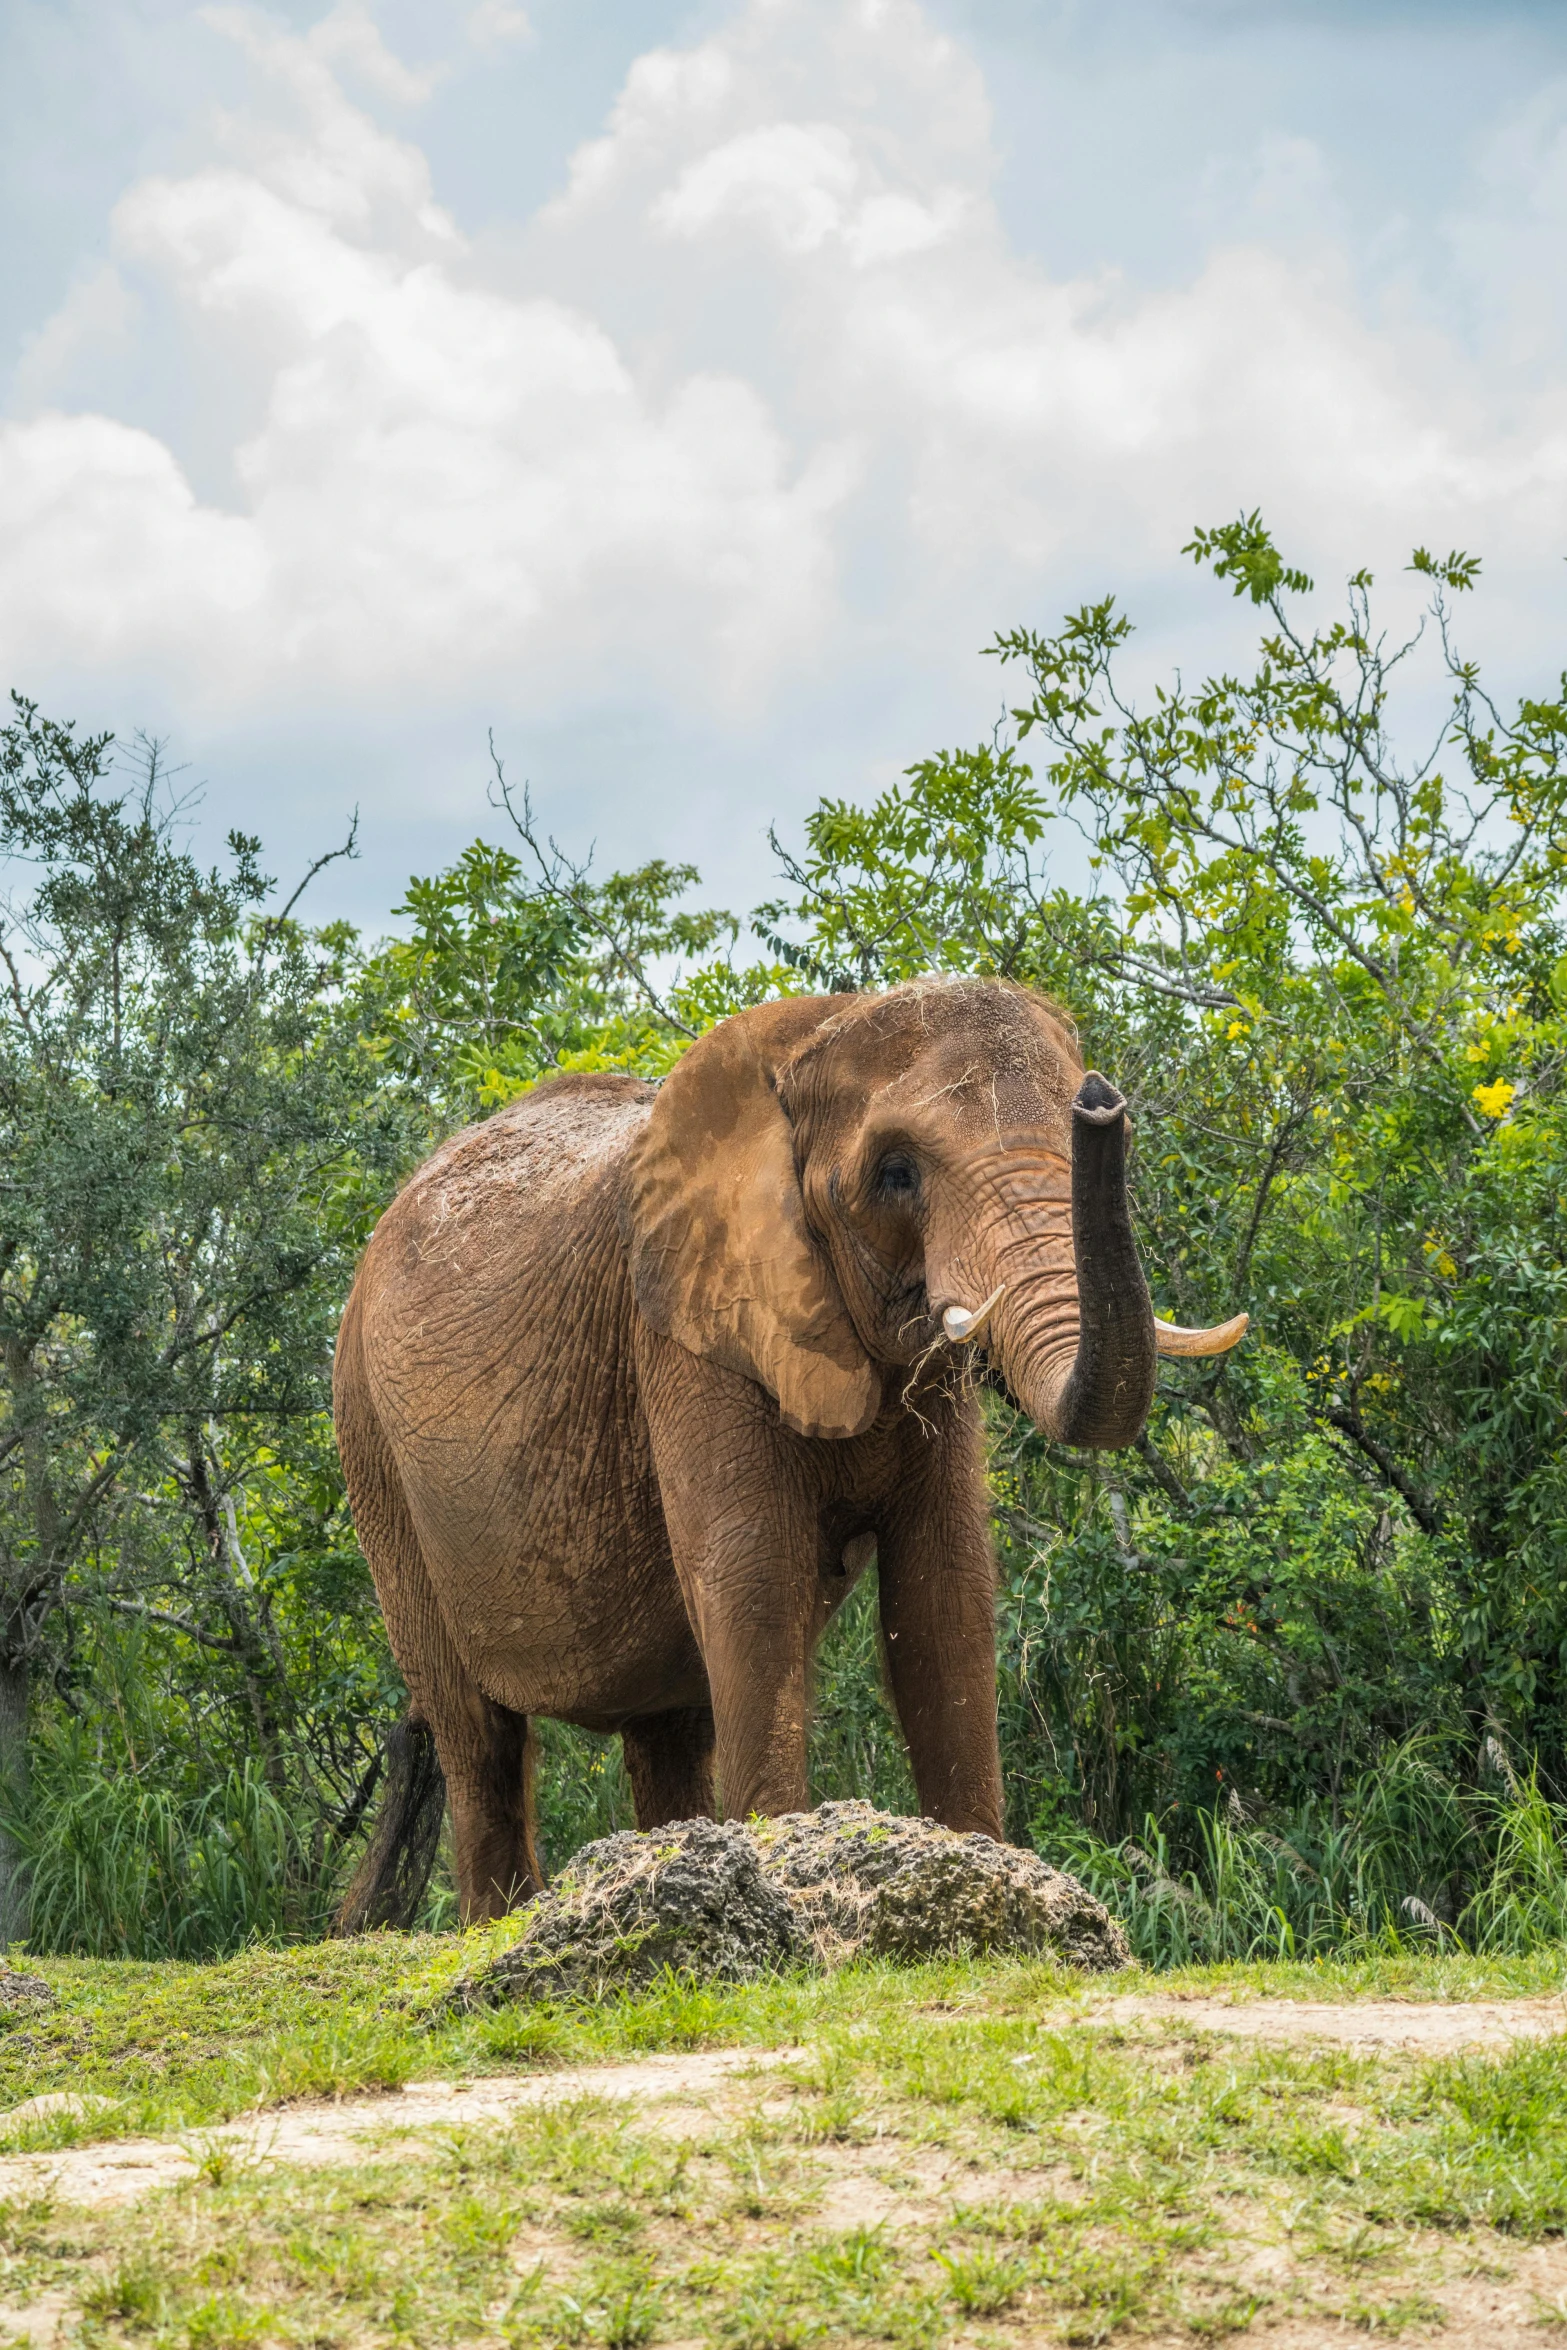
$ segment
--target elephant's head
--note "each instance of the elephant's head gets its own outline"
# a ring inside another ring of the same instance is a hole
[[[638,1305],[656,1330],[758,1381],[776,1397],[786,1424],[806,1435],[845,1437],[866,1429],[892,1394],[886,1374],[944,1357],[981,1336],[1013,1393],[1047,1435],[1078,1446],[1124,1446],[1143,1430],[1160,1352],[1214,1354],[1236,1343],[1246,1316],[1211,1331],[1181,1331],[1156,1322],[1133,1242],[1125,1187],[1126,1104],[1104,1077],[1083,1070],[1070,1021],[1038,994],[998,981],[928,979],[873,996],[786,999],[731,1017],[695,1044],[666,1081],[630,1163],[624,1215]]]

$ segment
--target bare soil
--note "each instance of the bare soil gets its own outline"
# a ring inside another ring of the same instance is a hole
[[[1567,2028],[1567,1997],[1467,2002],[1376,2000],[1340,2005],[1239,1995],[1232,1997],[1129,1995],[1096,2002],[1083,2015],[1084,2022],[1118,2025],[1146,2022],[1285,2042],[1316,2039],[1370,2051],[1390,2047],[1432,2057],[1477,2049],[1501,2050],[1521,2039],[1543,2038]]]
[[[197,2175],[213,2149],[232,2150],[239,2160],[310,2165],[364,2161],[386,2137],[501,2121],[522,2109],[581,2099],[638,2100],[650,2103],[710,2092],[733,2075],[785,2062],[796,2051],[782,2050],[760,2058],[752,2051],[719,2051],[647,2058],[632,2064],[491,2077],[460,2083],[427,2080],[386,2095],[330,2101],[305,2101],[173,2140],[134,2139],[0,2158],[0,2200],[20,2198],[50,2190],[59,2201],[91,2207],[135,2201],[155,2188]],[[705,2128],[712,2118],[704,2113],[689,2118]]]
[[[336,2101],[302,2102],[174,2140],[131,2139],[0,2158],[0,2200],[35,2194],[49,2187],[59,2200],[91,2206],[124,2203],[199,2171],[211,2148],[231,2148],[241,2160],[312,2165],[359,2161],[389,2135],[499,2121],[522,2109],[580,2098],[639,2101],[659,2108],[658,2126],[675,2134],[697,2134],[713,2120],[704,2101],[733,2076],[779,2067],[800,2051],[785,2049],[763,2053],[741,2050],[655,2056],[633,2063],[452,2082],[418,2081],[395,2093]],[[1342,2005],[1247,1996],[1224,1997],[1142,1994],[1093,1999],[1072,2020],[1105,2027],[1148,2025],[1287,2042],[1314,2039],[1363,2050],[1397,2049],[1428,2056],[1492,2050],[1567,2029],[1567,1998],[1462,2002],[1379,2000]]]

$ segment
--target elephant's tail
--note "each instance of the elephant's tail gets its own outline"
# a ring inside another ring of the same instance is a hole
[[[332,1924],[335,1935],[353,1935],[381,1928],[410,1928],[422,1902],[438,1849],[446,1802],[445,1780],[430,1728],[412,1709],[389,1731],[384,1754],[385,1784],[369,1843]]]

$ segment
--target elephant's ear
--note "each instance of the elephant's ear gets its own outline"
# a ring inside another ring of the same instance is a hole
[[[662,1085],[648,1124],[629,1155],[625,1204],[626,1234],[637,1303],[650,1324],[691,1351],[759,1381],[777,1399],[784,1422],[802,1435],[846,1437],[868,1428],[881,1406],[881,1380],[857,1338],[829,1265],[807,1230],[790,1124],[776,1090],[775,1073],[790,1051],[843,1005],[833,998],[794,998],[763,1005],[725,1020],[688,1050]]]

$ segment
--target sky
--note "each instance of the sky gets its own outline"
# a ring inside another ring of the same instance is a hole
[[[505,826],[488,803],[489,737],[563,846],[607,869],[660,853],[700,864],[710,897],[744,908],[769,889],[768,823],[788,837],[823,793],[862,799],[935,750],[990,735],[1008,689],[985,644],[1113,591],[1139,625],[1129,659],[1137,683],[1242,657],[1252,619],[1180,555],[1192,529],[1258,506],[1331,605],[1351,570],[1370,565],[1396,621],[1412,610],[1411,546],[1469,547],[1486,563],[1465,631],[1504,690],[1548,687],[1567,655],[1567,9],[1482,0],[1019,0],[308,0],[269,10],[168,0],[5,0],[0,59],[0,681],[88,727],[154,734],[201,796],[200,845],[238,824],[292,877],[360,815],[360,859],[323,875],[315,906],[380,926],[406,881]]]

